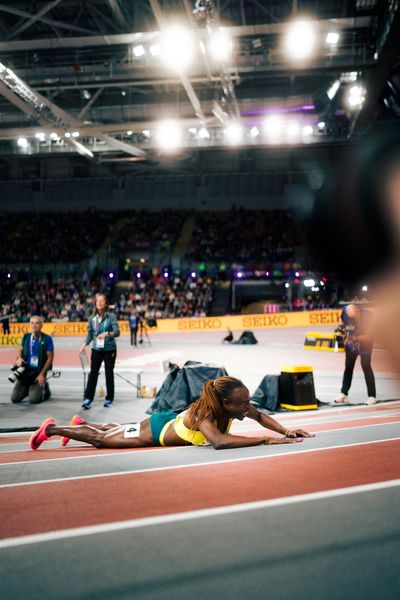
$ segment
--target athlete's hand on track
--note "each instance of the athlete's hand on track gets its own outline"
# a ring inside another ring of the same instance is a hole
[[[304,431],[306,430],[300,429],[290,429],[286,432],[285,436],[288,438],[308,438],[315,437],[315,434]]]

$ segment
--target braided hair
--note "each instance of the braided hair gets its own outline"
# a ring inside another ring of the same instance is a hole
[[[233,392],[240,387],[245,387],[241,380],[228,376],[223,376],[216,379],[205,382],[199,399],[190,406],[188,410],[188,426],[190,429],[197,430],[199,425],[205,418],[210,417],[217,422],[217,427],[222,430],[223,426],[223,418],[224,414],[223,405],[223,399],[229,399]]]

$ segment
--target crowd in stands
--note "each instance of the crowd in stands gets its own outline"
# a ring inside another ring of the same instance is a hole
[[[103,291],[112,299],[113,295],[108,277],[98,275],[90,277],[86,274],[80,277],[44,278],[31,277],[26,281],[7,286],[7,290],[3,289],[2,297],[4,301],[0,306],[0,314],[12,314],[11,322],[28,322],[31,315],[40,314],[47,322],[70,321],[86,321],[93,312],[96,292]],[[201,278],[195,279],[172,274],[166,279],[161,273],[160,276],[135,281],[131,287],[119,295],[113,309],[119,320],[127,319],[133,306],[137,308],[138,313],[146,318],[199,317],[207,315],[212,301],[214,283],[210,278]]]
[[[203,317],[207,316],[213,297],[214,284],[212,279],[208,277],[200,277],[196,280],[190,276],[182,277],[176,274],[172,274],[166,278],[164,276],[151,278],[146,281],[140,279],[129,289],[121,294],[115,306],[118,318],[123,319],[129,317],[131,306],[136,306],[139,314],[147,318]]]
[[[159,212],[148,212],[142,211],[134,213],[126,217],[126,223],[119,229],[118,234],[113,241],[113,248],[114,252],[134,250],[153,250],[157,249],[169,251],[173,249],[173,246],[177,239],[186,215],[185,211],[168,210],[164,210]]]
[[[185,256],[186,260],[205,261],[213,260],[220,261],[235,261],[249,267],[255,267],[294,259],[294,247],[300,243],[300,237],[290,211],[284,210],[257,211],[240,208],[233,208],[228,212],[206,212],[198,215],[189,245]]]
[[[58,263],[79,261],[86,258],[98,248],[108,233],[112,232],[112,213],[98,210],[90,209],[85,211],[77,212],[70,211],[63,213],[59,212],[33,213],[2,213],[0,221],[0,254],[2,263],[12,264],[24,262],[35,263]]]
[[[43,278],[29,277],[28,281],[8,283],[7,296],[2,289],[2,299],[6,301],[1,305],[1,311],[12,314],[11,322],[28,322],[31,315],[37,314],[43,317],[47,322],[66,321],[85,321],[93,311],[95,293],[100,290],[110,292],[109,283],[106,278],[95,271],[90,278],[86,272],[80,277],[58,277],[54,279],[48,276]]]

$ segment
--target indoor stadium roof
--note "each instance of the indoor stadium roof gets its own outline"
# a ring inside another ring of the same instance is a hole
[[[0,156],[56,155],[73,152],[99,160],[156,161],[170,141],[190,152],[236,145],[246,148],[257,148],[271,145],[339,143],[363,133],[372,120],[396,118],[400,113],[400,0],[174,0],[38,0],[22,1],[0,2]],[[294,47],[295,55],[289,59],[285,45],[289,22],[300,20],[311,25],[310,32],[303,32]],[[315,35],[314,51],[310,57],[301,57],[303,45],[312,41],[310,35]],[[171,121],[164,131],[167,141],[161,139],[160,120],[176,120],[180,131],[174,130]],[[215,58],[211,46],[222,35],[222,57]],[[182,31],[184,36],[181,46],[178,38]]]

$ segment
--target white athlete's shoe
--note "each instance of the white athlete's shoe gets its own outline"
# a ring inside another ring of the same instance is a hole
[[[348,396],[342,393],[334,400],[335,405],[336,404],[347,404],[349,403]]]
[[[367,405],[372,405],[377,403],[377,399],[375,397],[372,396],[368,397],[368,398],[365,403]]]

